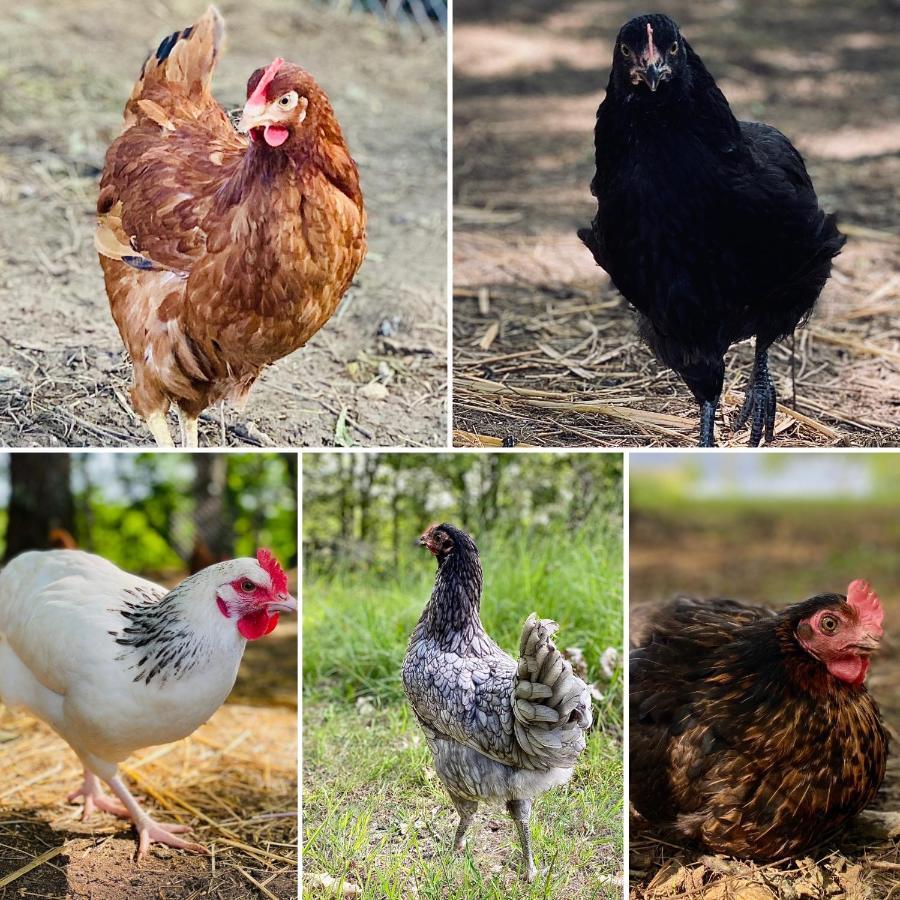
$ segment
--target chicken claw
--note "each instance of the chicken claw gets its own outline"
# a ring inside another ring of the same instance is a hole
[[[175,835],[191,831],[190,826],[157,822],[143,809],[117,773],[107,782],[125,806],[139,835],[139,846],[137,858],[138,863],[146,856],[152,841],[174,848],[208,855],[209,851],[203,845],[185,841]]]
[[[131,819],[131,815],[125,807],[102,791],[99,780],[93,773],[85,770],[83,784],[67,796],[67,803],[73,803],[80,797],[84,797],[84,803],[81,820],[86,822],[97,809],[125,819]]]
[[[140,862],[147,855],[151,842],[156,842],[177,849],[209,855],[207,848],[200,844],[183,840],[175,835],[190,832],[190,826],[157,822],[145,814],[135,825],[139,835],[139,847],[136,861]]]

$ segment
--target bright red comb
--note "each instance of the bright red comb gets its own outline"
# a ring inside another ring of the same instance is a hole
[[[257,551],[257,561],[271,579],[273,593],[277,595],[287,593],[288,589],[286,574],[272,553],[264,548]]]
[[[648,57],[651,63],[656,56],[656,51],[654,46],[652,25],[648,21],[647,26],[648,48]]]
[[[266,69],[252,94],[247,100],[246,106],[264,106],[266,102],[266,92],[269,85],[274,79],[281,66],[284,64],[284,59],[279,57],[274,60]]]
[[[883,610],[876,594],[867,581],[858,578],[850,584],[847,591],[847,601],[858,613],[861,623],[876,630],[880,635],[882,631]]]

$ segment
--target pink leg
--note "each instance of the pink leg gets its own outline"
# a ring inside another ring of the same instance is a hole
[[[83,782],[82,786],[68,795],[67,802],[72,803],[79,797],[84,797],[84,803],[81,821],[87,820],[98,809],[112,814],[122,818],[130,819],[131,817],[127,809],[108,795],[103,791],[99,780],[93,772],[85,769]]]
[[[115,794],[123,803],[139,834],[139,846],[137,858],[139,862],[146,855],[150,845],[153,841],[175,848],[208,855],[208,850],[200,844],[185,841],[175,835],[191,831],[189,826],[173,824],[158,823],[147,813],[140,806],[118,774],[107,781]]]

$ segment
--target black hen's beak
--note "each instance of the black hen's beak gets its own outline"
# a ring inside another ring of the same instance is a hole
[[[652,92],[656,92],[662,77],[662,71],[654,64],[650,64],[644,69],[640,71],[640,76],[648,86]]]

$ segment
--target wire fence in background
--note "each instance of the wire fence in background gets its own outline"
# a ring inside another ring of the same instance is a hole
[[[386,23],[391,22],[407,27],[414,27],[426,35],[443,34],[447,31],[448,9],[447,0],[322,0],[323,4],[336,11],[343,12],[362,12],[370,14]]]

